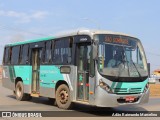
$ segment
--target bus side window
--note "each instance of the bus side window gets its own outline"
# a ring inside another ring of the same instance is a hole
[[[12,47],[10,47],[9,50],[9,55],[8,60],[8,64],[11,64],[11,60],[12,52]]]
[[[58,46],[59,40],[56,40],[54,43],[54,47],[52,60],[54,64],[57,64],[60,59],[59,51],[59,47]]]
[[[46,64],[51,63],[51,50],[52,42],[51,41],[47,41],[46,43],[45,41],[45,63],[48,63]]]
[[[22,48],[21,56],[22,58],[20,62],[20,64],[28,64],[29,62],[28,60],[29,56],[28,58],[29,54],[29,46],[27,45],[23,45]]]
[[[43,49],[40,49],[39,57],[40,59],[40,63],[43,64],[44,64],[45,51],[45,48],[41,48]]]
[[[54,57],[55,48],[54,50],[55,47],[55,43],[53,39],[51,49],[51,59],[53,63]]]
[[[21,63],[22,59],[22,45],[20,46],[19,55],[19,65]]]
[[[7,48],[9,47],[5,48],[4,57],[4,63],[5,65],[8,64],[9,52],[9,48]]]
[[[11,60],[11,64],[14,65],[14,64],[18,64],[19,58],[20,46],[16,46],[12,48]]]
[[[73,37],[71,37],[70,36],[69,41],[68,53],[68,57],[67,60],[68,58],[68,63],[71,63],[72,61],[72,49],[73,41]]]
[[[54,44],[55,42],[54,46],[54,50],[53,61],[55,64],[69,64],[71,63],[72,53],[71,54],[73,40],[71,38],[70,40],[68,36],[67,38],[62,38],[58,40],[55,41]]]

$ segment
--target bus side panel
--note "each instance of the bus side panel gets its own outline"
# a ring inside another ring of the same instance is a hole
[[[15,89],[14,78],[14,70],[13,66],[3,66],[3,70],[2,79],[2,86],[7,88],[11,90],[14,90]]]
[[[93,93],[91,94],[89,94],[89,103],[90,105],[94,105],[95,103],[95,94],[96,84],[95,86],[96,82],[95,84],[96,80],[95,82],[96,78],[95,76],[93,77],[89,77],[89,92]]]
[[[41,65],[40,68],[40,95],[42,96],[54,98],[55,96],[55,87],[56,83],[60,80],[64,80],[63,76],[60,72],[59,66],[49,65]]]
[[[70,66],[72,65],[68,66],[72,69],[71,70],[69,74],[63,74],[64,77],[66,82],[67,82],[70,90],[71,99],[72,101],[76,101],[77,91],[77,66]]]
[[[24,65],[25,66],[22,65],[20,66],[14,66],[15,74],[15,78],[20,77],[22,79],[24,87],[24,92],[27,93],[31,93],[31,88],[32,74],[31,76],[32,72],[32,66]]]
[[[50,66],[52,65],[44,65],[40,66],[40,94],[42,96],[53,98],[55,98],[55,88],[56,84],[59,80],[66,81],[67,85],[68,84],[70,91],[71,96],[71,100],[75,100],[76,98],[76,90],[72,90],[77,88],[74,87],[73,89],[73,86],[76,86],[76,78],[77,80],[76,76],[77,74],[76,70],[77,71],[75,66],[70,66],[71,70],[70,74],[62,74],[60,71],[60,65],[54,66],[56,65]]]

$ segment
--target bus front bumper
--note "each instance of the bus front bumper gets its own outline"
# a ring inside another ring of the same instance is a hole
[[[111,94],[104,90],[99,87],[97,91],[95,102],[96,107],[97,106],[104,107],[115,107],[120,105],[135,104],[140,104],[147,103],[149,99],[149,89],[144,93],[137,94],[121,95],[115,94]],[[133,101],[129,101],[127,100],[126,102],[126,98],[128,97],[133,97],[136,99]]]

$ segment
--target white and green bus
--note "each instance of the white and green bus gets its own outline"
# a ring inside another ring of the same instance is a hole
[[[140,40],[135,37],[121,33],[98,30],[80,30],[52,37],[38,39],[25,41],[5,45],[3,61],[3,78],[2,82],[3,86],[13,91],[14,91],[17,100],[29,100],[33,97],[47,97],[54,100],[59,108],[68,109],[71,107],[72,103],[79,103],[103,107],[113,107],[121,105],[147,103],[149,98],[148,75],[146,56]]]

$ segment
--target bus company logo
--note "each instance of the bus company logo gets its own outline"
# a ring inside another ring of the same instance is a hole
[[[6,118],[13,117],[22,117],[20,118],[25,117],[42,117],[42,114],[38,112],[2,112],[2,115],[0,117]]]
[[[130,88],[127,90],[130,92],[133,90]]]
[[[80,41],[87,41],[87,38],[81,38]]]
[[[12,117],[11,114],[11,112],[2,112],[2,117]]]

